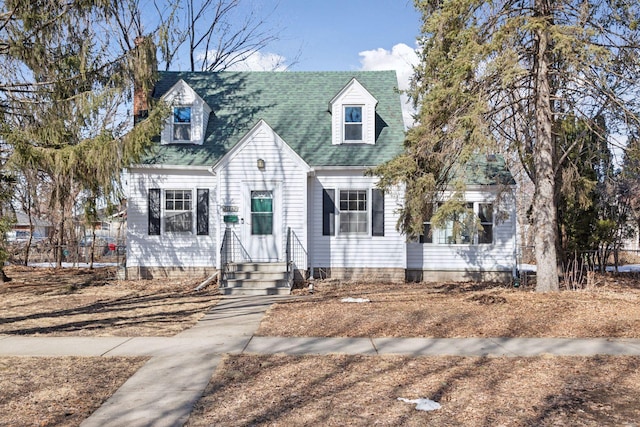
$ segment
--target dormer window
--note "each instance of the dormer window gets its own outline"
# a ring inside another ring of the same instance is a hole
[[[173,133],[172,135],[173,141],[179,141],[179,142],[191,140],[191,116],[192,110],[190,106],[182,106],[178,107],[174,107],[173,112]]]
[[[210,107],[201,96],[196,93],[184,80],[180,80],[160,99],[170,106],[171,109],[161,134],[161,144],[177,144],[200,145],[204,143],[205,138],[210,115],[212,111]]]
[[[329,110],[331,114],[332,136],[331,143],[335,145],[344,144],[367,144],[374,145],[376,136],[376,111],[377,100],[354,78],[335,96],[329,101]]]
[[[362,106],[344,106],[344,138],[345,142],[361,142],[363,138]]]

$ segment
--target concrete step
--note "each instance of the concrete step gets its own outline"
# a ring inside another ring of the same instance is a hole
[[[258,272],[256,271],[265,272],[287,272],[286,263],[282,262],[272,263],[263,263],[254,262],[250,263],[236,263],[231,267],[235,267],[235,270],[239,272]]]
[[[287,286],[286,288],[280,287],[261,288],[241,287],[223,287],[225,288],[220,288],[220,292],[224,295],[290,295],[290,290]]]
[[[219,290],[225,295],[288,295],[290,291],[287,280],[286,263],[253,263],[241,263],[229,265],[230,270],[227,274],[227,278]]]
[[[231,279],[240,280],[254,280],[267,281],[282,280],[286,280],[287,276],[286,272],[275,272],[253,271],[237,271],[228,273],[227,276],[231,281]]]
[[[288,284],[286,278],[272,279],[245,279],[231,278],[227,280],[227,287],[234,287],[238,288],[242,287],[261,288],[268,288],[275,287],[288,288]]]

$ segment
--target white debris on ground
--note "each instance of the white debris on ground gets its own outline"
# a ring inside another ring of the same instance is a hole
[[[370,302],[370,300],[365,298],[358,298],[349,297],[341,299],[341,302],[346,303],[366,303]]]
[[[416,404],[416,410],[427,411],[431,411],[440,409],[441,405],[439,403],[426,398],[414,399],[413,400],[399,397],[398,400],[408,403]]]

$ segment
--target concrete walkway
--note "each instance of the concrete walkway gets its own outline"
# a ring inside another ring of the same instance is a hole
[[[223,354],[257,353],[264,354],[320,355],[333,353],[375,355],[387,354],[432,356],[439,355],[483,356],[533,356],[542,354],[559,355],[640,355],[640,339],[488,338],[465,338],[443,339],[417,338],[326,338],[304,337],[297,338],[253,336],[266,310],[275,302],[291,298],[280,296],[230,296],[223,299],[193,327],[173,337],[42,337],[0,336],[0,356],[151,356],[150,360],[89,418],[82,423],[82,427],[105,426],[180,426],[185,423],[194,405],[202,394]]]

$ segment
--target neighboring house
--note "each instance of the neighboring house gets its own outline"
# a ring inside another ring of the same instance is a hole
[[[269,263],[292,261],[299,273],[312,273],[315,277],[358,278],[399,281],[409,278],[430,279],[431,271],[464,273],[486,271],[511,275],[514,266],[515,216],[512,204],[500,224],[493,212],[497,186],[489,178],[469,188],[469,202],[484,215],[487,236],[464,242],[447,241],[446,234],[430,243],[407,243],[405,236],[396,230],[399,208],[403,202],[402,189],[384,193],[376,188],[378,179],[364,174],[371,167],[387,161],[403,151],[404,127],[395,71],[374,72],[162,72],[152,95],[170,104],[173,111],[152,155],[128,169],[127,244],[127,272],[129,277],[157,277],[181,275],[208,277],[226,265],[230,258]],[[144,117],[145,105],[136,105],[134,113]],[[492,167],[505,165],[494,160],[485,162]]]
[[[28,214],[21,210],[15,210],[15,222],[11,230],[8,232],[6,237],[9,242],[27,242],[32,235],[32,242],[40,241],[45,239],[49,236],[53,229],[49,222],[33,216],[30,221]]]

